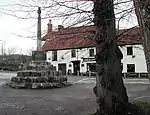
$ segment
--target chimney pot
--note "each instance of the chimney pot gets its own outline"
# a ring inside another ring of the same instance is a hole
[[[48,31],[46,32],[51,33],[52,31],[52,26],[53,26],[51,22],[51,21],[50,19],[48,25],[47,23],[48,27]]]
[[[51,24],[51,19],[49,19],[49,24]]]
[[[58,31],[59,31],[65,27],[62,25],[58,25]]]

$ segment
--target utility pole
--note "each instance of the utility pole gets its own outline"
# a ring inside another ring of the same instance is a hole
[[[3,47],[3,43],[2,41],[1,48],[1,52],[2,56],[4,54],[3,50],[4,51]]]
[[[41,51],[41,9],[42,8],[38,7],[38,12],[37,10],[38,15],[38,19],[37,28],[37,51]]]
[[[5,53],[5,41],[1,40],[0,41],[2,42],[1,45],[1,55],[4,55]]]
[[[4,40],[3,50],[4,56],[5,54],[5,48],[6,42]]]

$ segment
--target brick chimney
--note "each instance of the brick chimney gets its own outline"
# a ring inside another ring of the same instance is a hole
[[[50,19],[48,25],[47,23],[48,26],[47,33],[51,33],[52,31],[52,26],[53,26],[51,22],[51,21]]]
[[[58,25],[58,31],[59,31],[65,27],[62,25]]]

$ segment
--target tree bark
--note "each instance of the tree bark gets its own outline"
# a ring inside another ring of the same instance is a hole
[[[95,38],[96,44],[96,56],[97,74],[96,83],[97,89],[96,93],[97,99],[99,105],[99,109],[96,114],[99,115],[126,115],[125,110],[127,106],[128,102],[128,97],[126,91],[126,89],[123,82],[122,75],[121,64],[121,60],[123,56],[117,44],[116,39],[115,19],[113,3],[113,0],[95,0],[94,3],[94,10],[93,8],[94,16],[94,22],[96,29],[96,34]]]
[[[140,29],[143,42],[144,51],[146,60],[148,74],[149,80],[150,78],[150,0],[133,0],[134,4],[135,10],[137,17],[139,25],[139,27]]]

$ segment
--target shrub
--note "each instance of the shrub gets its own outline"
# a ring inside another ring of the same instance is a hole
[[[134,104],[138,107],[142,109],[149,109],[150,111],[150,104],[146,102],[136,101],[138,102],[133,102],[133,104]]]

